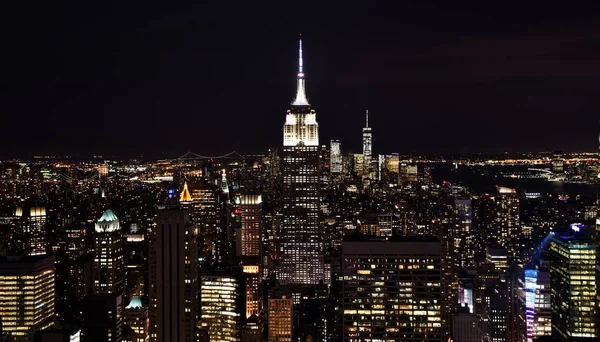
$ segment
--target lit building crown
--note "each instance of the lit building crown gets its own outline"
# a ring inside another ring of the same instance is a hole
[[[118,219],[112,210],[108,208],[103,214],[96,224],[95,227],[96,232],[111,232],[120,229],[120,224]]]
[[[191,202],[192,200],[190,193],[188,189],[187,182],[184,182],[184,186],[182,191],[180,195],[180,202]]]

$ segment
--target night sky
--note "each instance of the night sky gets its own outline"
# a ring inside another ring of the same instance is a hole
[[[536,151],[557,149],[593,151],[596,147],[600,106],[600,5],[586,2],[496,1],[492,2],[404,1],[393,7],[375,6],[369,3],[312,6],[300,1],[284,1],[275,6],[257,1],[240,2],[216,1],[206,4],[187,4],[132,2],[48,2],[42,4],[24,3],[21,8],[3,8],[2,19],[5,24],[3,90],[0,98],[2,118],[0,153],[2,157],[26,157],[36,154],[61,154],[166,157],[177,157],[190,150],[203,155],[217,155],[236,150],[242,153],[259,153],[282,144],[282,128],[287,108],[294,97],[298,35],[303,33],[308,99],[317,112],[322,143],[338,137],[345,152],[359,151],[365,108],[370,111],[375,153]]]

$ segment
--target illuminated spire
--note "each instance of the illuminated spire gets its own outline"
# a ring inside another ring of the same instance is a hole
[[[228,194],[229,192],[229,190],[226,175],[226,171],[224,168],[222,171],[222,177],[221,184],[222,190],[223,192]]]
[[[188,189],[187,182],[184,182],[184,186],[182,191],[180,195],[180,202],[191,202],[192,200],[190,193]]]
[[[298,63],[297,86],[297,91],[296,96],[292,104],[292,105],[297,106],[309,106],[305,91],[305,84],[303,68],[303,59],[302,44],[302,40],[300,37],[299,44],[299,56]]]
[[[370,111],[366,110],[366,127],[369,127],[368,120],[369,112]]]

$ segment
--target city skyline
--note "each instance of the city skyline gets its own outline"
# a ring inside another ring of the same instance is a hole
[[[367,5],[364,9],[324,6],[321,11],[307,5],[292,11],[284,7],[263,8],[253,5],[226,18],[220,5],[137,9],[123,6],[118,13],[81,7],[44,9],[28,14],[15,7],[15,23],[8,47],[10,61],[7,82],[12,85],[3,95],[7,126],[16,126],[26,117],[30,138],[14,145],[19,130],[6,132],[1,139],[0,157],[15,157],[38,154],[102,154],[124,156],[170,157],[191,150],[214,156],[234,150],[248,154],[279,145],[277,116],[292,88],[289,60],[293,58],[295,38],[303,32],[308,50],[305,60],[312,92],[311,102],[320,109],[323,141],[338,139],[350,150],[359,150],[361,142],[354,134],[362,129],[364,109],[371,111],[371,124],[377,132],[376,148],[380,153],[422,151],[444,152],[451,151],[478,152],[528,150],[592,150],[597,133],[596,104],[592,99],[599,71],[594,62],[597,53],[594,21],[599,12],[596,6],[566,9],[547,5],[542,8],[533,5],[496,7],[489,5],[454,7],[442,4],[419,5],[412,2],[385,10]],[[258,24],[254,30],[245,30],[251,18],[280,17],[288,18],[277,24]],[[65,25],[48,25],[49,18],[64,19]],[[196,134],[193,127],[219,127]],[[173,132],[163,130],[165,121],[173,124]],[[328,15],[337,10],[341,14],[334,20]],[[205,12],[217,13],[213,19],[201,14]],[[79,27],[78,33],[69,33],[69,27]],[[536,17],[535,24],[525,19],[530,15]],[[111,130],[99,129],[109,123]]]
[[[47,49],[39,54],[57,54],[22,72],[23,79],[43,70],[28,82],[18,81],[7,91],[9,114],[0,142],[0,342],[82,341],[87,342],[380,342],[384,341],[479,342],[590,342],[600,340],[600,310],[600,127],[584,123],[596,120],[595,83],[600,70],[593,62],[596,30],[573,31],[582,21],[595,19],[593,11],[524,5],[514,14],[510,6],[425,4],[409,1],[386,9],[365,3],[360,12],[346,5],[251,7],[217,5],[97,8],[86,5],[69,6],[68,18],[61,22],[60,4],[45,12],[43,6],[27,12],[36,25],[15,24],[12,28],[33,39],[21,52],[28,54],[41,38]],[[65,71],[46,88],[28,93],[59,68]],[[10,72],[8,83],[30,61],[24,58]],[[50,18],[47,31],[35,31]],[[65,39],[52,48],[54,35]],[[294,35],[297,46],[290,50],[288,42]],[[572,152],[584,145],[589,152]],[[7,150],[18,158],[3,157]]]

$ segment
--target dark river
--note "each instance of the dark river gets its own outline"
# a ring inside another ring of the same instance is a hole
[[[439,183],[445,180],[451,183],[455,183],[464,185],[470,188],[475,194],[488,193],[494,193],[496,185],[514,188],[520,193],[529,192],[538,192],[542,194],[562,194],[571,197],[579,195],[588,200],[595,200],[596,196],[596,185],[574,183],[552,182],[541,179],[518,179],[502,177],[496,174],[497,172],[516,171],[523,171],[528,167],[520,166],[459,166],[458,169],[453,169],[452,163],[437,163],[435,164],[430,164],[432,177],[434,182]]]

